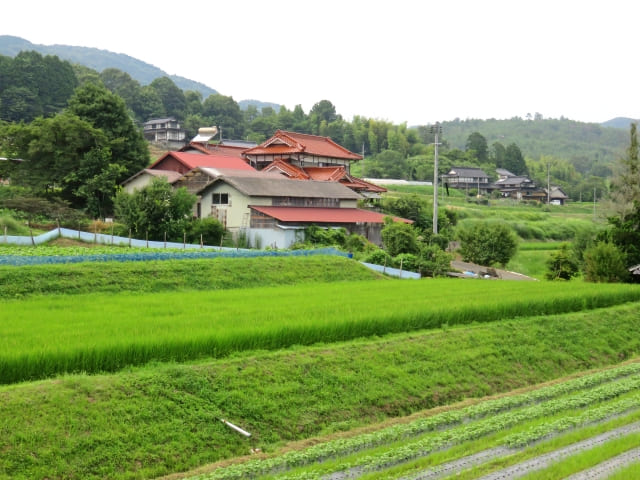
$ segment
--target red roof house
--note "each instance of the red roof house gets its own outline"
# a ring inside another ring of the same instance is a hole
[[[342,165],[348,168],[351,162],[362,160],[362,156],[348,150],[327,137],[278,130],[272,137],[256,147],[250,148],[243,153],[253,166],[260,169],[269,164],[278,158],[299,166],[319,166]]]
[[[233,170],[254,170],[246,161],[236,156],[232,156],[217,154],[207,154],[170,151],[161,157],[148,168],[160,170],[171,170],[183,174],[197,167],[204,167]]]

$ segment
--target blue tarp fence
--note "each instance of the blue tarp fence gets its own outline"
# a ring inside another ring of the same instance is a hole
[[[348,253],[342,252],[334,248],[322,248],[310,250],[255,250],[225,247],[218,247],[195,244],[189,244],[173,242],[149,241],[103,234],[85,232],[63,228],[59,228],[34,237],[0,235],[0,242],[10,244],[30,246],[43,244],[59,237],[77,239],[82,241],[110,245],[128,246],[142,248],[149,248],[149,252],[136,252],[117,254],[82,255],[66,256],[34,256],[0,255],[0,265],[25,265],[112,261],[143,261],[198,258],[234,257],[287,256],[334,255],[349,257]],[[172,249],[172,251],[161,251],[164,249]],[[181,253],[175,249],[183,250]]]

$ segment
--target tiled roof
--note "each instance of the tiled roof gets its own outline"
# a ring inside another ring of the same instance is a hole
[[[472,177],[488,177],[486,173],[482,169],[474,167],[452,167],[447,174],[447,176]]]
[[[318,136],[278,130],[271,138],[256,147],[246,150],[244,155],[278,155],[302,153],[313,156],[341,159],[354,160],[361,160],[362,156],[354,153],[339,145],[327,137]]]
[[[344,224],[357,223],[384,223],[384,218],[388,216],[377,212],[353,208],[329,208],[295,207],[250,206],[251,209],[255,210],[278,220],[288,222],[295,222]],[[402,221],[406,223],[412,223],[411,221],[397,217],[392,217],[397,221]]]
[[[247,196],[256,197],[287,197],[310,198],[325,198],[351,200],[356,200],[362,198],[359,194],[337,182],[321,182],[309,180],[293,180],[285,178],[280,175],[265,174],[263,175],[224,175],[214,180],[210,185],[220,182],[226,182]]]
[[[296,179],[305,180],[310,178],[308,174],[301,168],[281,159],[276,159],[260,171],[265,172],[270,172],[279,171],[291,178]]]
[[[342,166],[335,166],[331,167],[305,167],[304,170],[307,173],[311,179],[321,181],[339,181],[346,176],[346,169]]]
[[[190,170],[196,167],[207,167],[240,170],[255,170],[246,161],[238,157],[224,155],[192,153],[180,152],[168,152],[149,167],[151,169],[168,157],[172,157],[184,165]]]

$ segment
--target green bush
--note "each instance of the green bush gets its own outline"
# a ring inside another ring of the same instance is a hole
[[[569,280],[579,274],[579,267],[578,262],[573,253],[569,248],[567,244],[563,244],[556,252],[552,253],[546,263],[547,271],[545,274],[545,278],[549,280]]]
[[[381,249],[379,249],[372,252],[363,259],[364,262],[379,265],[385,265],[389,266],[393,265],[393,259],[388,253]]]
[[[212,217],[196,219],[195,218],[189,226],[187,237],[188,243],[200,243],[201,239],[204,245],[220,245],[220,242],[224,233],[224,228],[220,221]]]
[[[22,223],[11,216],[7,215],[2,215],[4,216],[0,216],[0,235],[4,235],[6,229],[7,235],[29,235],[29,229]]]
[[[407,271],[418,272],[419,257],[417,255],[409,253],[402,253],[393,258],[393,267],[401,269]]]
[[[446,252],[436,245],[431,245],[422,247],[418,261],[418,272],[423,276],[438,277],[445,276],[450,270],[450,264],[453,257],[452,255]]]
[[[610,243],[602,242],[598,242],[597,244],[587,249],[584,253],[584,276],[586,281],[600,283],[612,283],[629,281],[630,274],[625,265],[625,256],[616,246]]]
[[[510,227],[503,223],[491,222],[484,222],[474,224],[469,227],[459,229],[457,233],[461,243],[460,252],[464,261],[468,261],[482,265],[489,266],[496,264],[506,265],[516,252],[517,250],[518,239]]]

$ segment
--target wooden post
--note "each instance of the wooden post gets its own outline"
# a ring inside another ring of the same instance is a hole
[[[114,243],[114,226],[112,223],[111,230],[111,245],[115,244]]]
[[[4,243],[7,243],[7,233],[8,229],[6,225],[4,227]]]
[[[166,250],[167,245],[166,244],[167,241],[166,240],[167,235],[165,230],[164,235],[164,247]]]
[[[149,247],[148,234],[148,229],[146,232],[146,245],[147,249]]]
[[[128,242],[130,248],[131,246],[131,238],[132,232],[130,228],[129,230],[129,240]]]
[[[186,249],[186,232],[187,231],[183,232],[183,249]]]
[[[32,229],[30,223],[31,222],[28,222],[30,233],[31,241],[33,246],[35,246],[35,242]]]
[[[203,236],[204,235],[200,234],[200,246],[202,250],[203,247]]]

